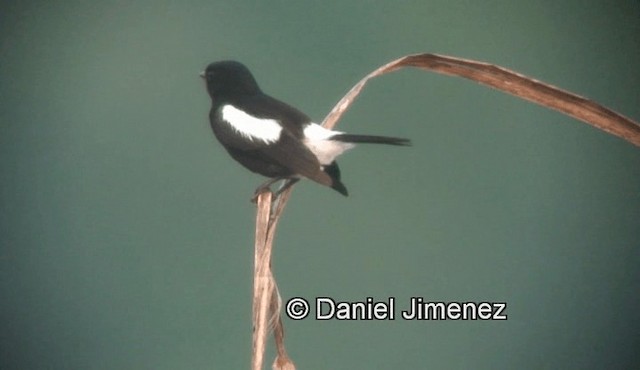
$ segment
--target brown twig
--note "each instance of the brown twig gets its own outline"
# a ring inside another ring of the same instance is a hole
[[[264,192],[258,195],[256,223],[255,245],[254,252],[254,281],[253,304],[253,347],[252,370],[258,370],[262,369],[264,352],[266,345],[266,339],[268,331],[268,309],[275,284],[270,269],[270,250],[268,254],[266,250],[271,248],[271,244],[267,242],[272,194],[269,192]]]
[[[276,200],[272,200],[273,194],[268,191],[259,194],[257,200],[256,231],[255,237],[254,260],[253,324],[253,347],[252,370],[258,370],[262,369],[268,333],[269,329],[274,329],[274,335],[276,343],[277,356],[272,368],[278,370],[295,370],[295,366],[288,356],[284,344],[284,331],[280,316],[281,306],[281,301],[276,282],[271,270],[271,258],[273,241],[278,220],[289,193],[283,194]]]
[[[444,74],[466,78],[564,113],[611,134],[622,138],[640,147],[640,125],[628,118],[592,101],[545,83],[533,79],[501,67],[481,62],[427,53],[404,56],[380,67],[363,78],[341,99],[323,121],[323,126],[332,129],[370,79],[406,67],[415,67]],[[290,196],[293,187],[289,187],[273,200],[271,192],[263,192],[258,196],[257,205],[254,281],[253,316],[254,332],[252,370],[262,369],[264,351],[269,328],[273,329],[276,342],[277,357],[272,367],[277,370],[296,370],[288,356],[284,346],[284,332],[280,316],[281,303],[275,280],[272,275],[270,263],[272,246],[277,224]]]
[[[336,105],[323,122],[324,127],[333,128],[340,117],[348,108],[370,78],[398,70],[403,67],[415,67],[448,75],[466,78],[536,103],[543,106],[557,110],[611,134],[622,138],[640,147],[640,124],[595,102],[561,89],[499,66],[476,61],[426,53],[405,56],[384,65],[372,72],[356,84]]]

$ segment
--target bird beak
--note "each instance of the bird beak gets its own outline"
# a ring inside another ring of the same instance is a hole
[[[203,71],[199,73],[199,76],[204,79],[205,79],[205,71]]]

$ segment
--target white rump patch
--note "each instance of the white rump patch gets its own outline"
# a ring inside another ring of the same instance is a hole
[[[263,141],[265,143],[273,143],[279,139],[282,129],[281,125],[276,120],[260,118],[255,117],[231,105],[224,105],[221,110],[222,118],[225,121],[238,133],[252,141],[257,140]]]
[[[330,140],[332,136],[344,133],[339,131],[333,131],[323,127],[315,123],[311,123],[305,127],[303,132],[304,136],[304,143],[308,148],[318,159],[321,165],[329,165],[340,155],[347,150],[353,148],[356,144]]]
[[[315,123],[309,123],[304,129],[303,133],[306,139],[311,140],[324,140],[329,138],[337,134],[341,134],[344,132],[337,131],[333,131]]]

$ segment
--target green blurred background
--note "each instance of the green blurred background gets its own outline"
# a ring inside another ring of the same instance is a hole
[[[211,134],[207,118],[210,102],[198,74],[211,60],[238,59],[250,67],[265,91],[300,108],[319,121],[355,82],[381,64],[408,53],[434,52],[499,64],[594,99],[636,120],[640,119],[640,4],[636,1],[416,1],[369,3],[359,1],[315,2],[39,1],[2,2],[0,13],[0,232],[0,369],[247,369],[250,362],[254,207],[248,200],[261,179],[233,162]],[[327,296],[340,300],[386,299],[392,295],[403,305],[412,295],[435,301],[507,301],[508,321],[346,322],[285,321],[287,348],[300,369],[640,369],[640,148],[570,118],[464,80],[408,69],[373,80],[337,127],[353,132],[410,137],[412,148],[361,146],[340,159],[349,198],[307,181],[297,186],[278,232],[273,264],[283,298]]]

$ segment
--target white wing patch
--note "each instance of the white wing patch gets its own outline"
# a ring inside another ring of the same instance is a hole
[[[232,127],[238,133],[252,141],[257,140],[263,141],[265,143],[272,143],[278,140],[280,137],[282,129],[281,125],[275,120],[271,119],[257,118],[231,105],[224,105],[221,110],[222,119]]]
[[[356,144],[331,140],[331,137],[338,134],[342,134],[344,132],[329,130],[315,123],[311,123],[305,127],[303,132],[304,136],[304,143],[307,147],[318,159],[321,165],[329,165],[340,155],[347,150],[353,148]]]

